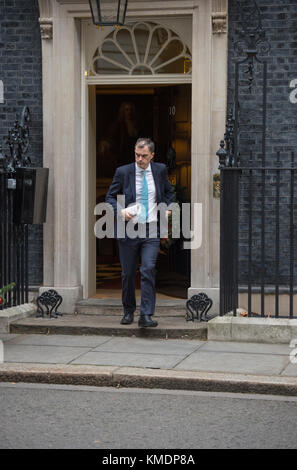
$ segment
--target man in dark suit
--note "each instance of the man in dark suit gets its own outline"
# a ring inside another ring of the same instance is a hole
[[[138,323],[139,327],[155,327],[159,324],[151,318],[154,314],[156,293],[155,288],[155,269],[160,242],[160,219],[157,209],[157,204],[162,203],[169,205],[173,200],[173,192],[168,178],[167,169],[164,164],[153,162],[154,152],[154,144],[149,138],[139,138],[135,146],[135,162],[117,168],[111,185],[106,196],[106,202],[112,204],[117,221],[121,216],[125,223],[125,228],[132,224],[141,235],[134,237],[129,236],[129,232],[118,238],[119,253],[122,270],[122,299],[124,314],[120,324],[131,324],[134,320],[134,312],[136,308],[135,289],[135,280],[139,257],[141,257],[141,294],[140,315]],[[118,204],[118,196],[124,197],[124,207]],[[151,228],[155,229],[154,236],[150,236]],[[165,214],[168,218],[169,211]],[[117,226],[115,232],[117,233]]]

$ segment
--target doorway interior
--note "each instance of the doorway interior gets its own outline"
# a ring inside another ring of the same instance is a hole
[[[96,87],[96,203],[104,201],[106,193],[111,183],[116,167],[134,161],[134,146],[138,137],[151,137],[155,143],[156,147],[154,160],[167,165],[170,182],[173,186],[176,201],[180,203],[191,201],[191,84],[181,84],[179,85],[139,85],[115,86],[101,85]],[[156,283],[157,297],[187,298],[187,290],[190,285],[190,250],[183,250],[183,239],[171,239],[169,230],[169,238],[161,240],[160,250],[157,264]],[[121,296],[121,271],[116,240],[106,238],[96,241],[96,297],[111,297],[116,298]],[[136,283],[136,290],[140,289],[140,277],[138,272]]]

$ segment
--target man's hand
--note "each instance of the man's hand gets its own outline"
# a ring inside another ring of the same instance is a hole
[[[135,215],[131,215],[128,211],[128,209],[122,209],[121,214],[124,220],[127,221],[131,220],[134,216]]]

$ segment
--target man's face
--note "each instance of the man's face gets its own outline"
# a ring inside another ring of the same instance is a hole
[[[135,160],[139,168],[145,170],[154,156],[154,155],[155,154],[150,152],[148,146],[143,146],[145,147],[135,147]]]

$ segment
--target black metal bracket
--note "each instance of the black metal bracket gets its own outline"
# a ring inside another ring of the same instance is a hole
[[[56,311],[61,304],[63,300],[61,296],[54,289],[50,289],[50,290],[43,292],[36,300],[38,308],[36,317],[44,317],[44,312],[51,318],[57,318],[63,314]],[[47,310],[45,312],[43,307]]]
[[[187,321],[194,321],[195,317],[200,322],[204,321],[206,322],[208,321],[207,316],[208,311],[209,311],[213,304],[213,301],[204,293],[200,293],[193,296],[186,302],[187,316]]]

